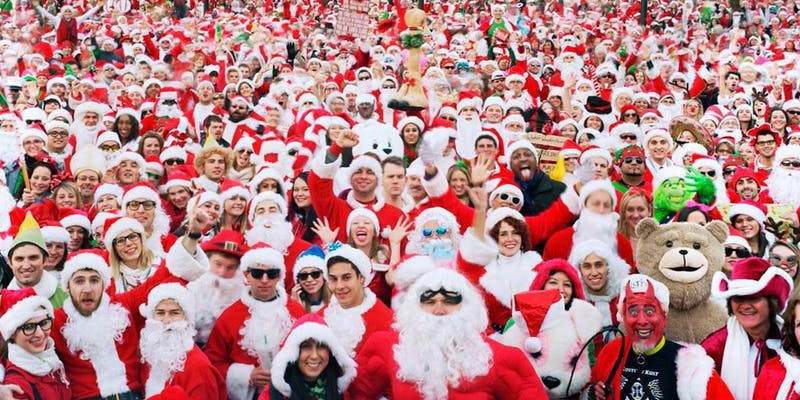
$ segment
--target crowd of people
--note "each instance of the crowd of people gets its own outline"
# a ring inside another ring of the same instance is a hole
[[[773,0],[698,2],[550,1],[369,1],[365,10],[337,1],[47,1],[34,5],[21,0],[0,3],[0,165],[1,331],[3,371],[0,399],[456,399],[460,398],[725,399],[797,399],[800,394],[800,295],[797,290],[800,231],[800,71],[796,21],[800,2]],[[710,302],[727,309],[727,320],[699,343],[681,343],[666,333],[671,289],[659,277],[639,274],[644,226],[727,225],[727,238],[712,259],[724,259],[710,287]],[[542,335],[561,317],[584,322],[575,340]],[[360,12],[368,17],[367,37],[342,35],[360,20],[344,16]],[[570,354],[555,367],[544,361],[554,354]],[[516,328],[526,339],[510,343]]]

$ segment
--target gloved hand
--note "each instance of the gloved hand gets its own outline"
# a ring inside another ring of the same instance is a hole
[[[713,180],[707,176],[698,172],[695,168],[689,167],[685,180],[685,186],[687,190],[696,193],[696,197],[698,202],[708,205],[710,205],[714,202],[716,194],[716,189]]]
[[[443,149],[440,149],[436,142],[437,142],[436,138],[425,136],[422,140],[419,146],[418,153],[419,158],[423,161],[424,165],[427,166],[435,165],[440,160]]]

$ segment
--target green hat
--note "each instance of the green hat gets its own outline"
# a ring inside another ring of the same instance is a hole
[[[39,224],[29,211],[19,228],[17,233],[12,242],[8,255],[9,261],[15,249],[20,246],[26,244],[32,244],[40,248],[47,254],[47,248]]]

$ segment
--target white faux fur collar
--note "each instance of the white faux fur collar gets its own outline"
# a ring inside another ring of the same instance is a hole
[[[56,290],[58,286],[58,281],[51,273],[43,272],[40,280],[33,288],[37,295],[41,296],[48,299],[54,295]],[[13,278],[8,287],[9,289],[16,290],[22,289],[19,284],[16,278]]]
[[[245,287],[242,292],[241,301],[250,309],[258,309],[259,311],[263,311],[277,307],[282,308],[287,304],[287,295],[285,289],[279,285],[276,288],[277,296],[274,300],[268,301],[261,301],[254,298],[250,292],[249,287]]]
[[[500,255],[492,262],[486,266],[485,272],[479,281],[482,287],[504,305],[509,308],[512,308],[513,295],[520,292],[528,290],[536,275],[534,268],[541,261],[541,257],[535,250],[523,253],[521,251],[510,257]]]
[[[335,296],[332,296],[328,308],[334,307],[339,309],[340,312],[350,314],[354,314],[361,315],[365,313],[371,309],[376,303],[376,296],[369,288],[365,288],[364,298],[361,304],[355,307],[350,308],[346,309],[342,308],[338,302]]]
[[[377,192],[375,193],[376,199],[376,203],[369,205],[362,203],[355,199],[352,189],[347,194],[346,200],[349,206],[353,209],[369,207],[373,211],[376,213],[380,211],[385,205],[385,201],[381,193]]]

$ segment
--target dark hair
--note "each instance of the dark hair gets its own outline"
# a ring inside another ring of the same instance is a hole
[[[796,335],[795,334],[795,322],[797,315],[795,310],[800,303],[800,297],[793,297],[788,303],[787,309],[783,316],[784,322],[782,329],[782,348],[788,353],[796,357],[800,357],[800,344]]]
[[[773,296],[765,297],[768,303],[769,314],[768,319],[770,323],[770,330],[774,329],[778,330],[776,319],[780,312],[780,306],[778,302],[778,299]],[[731,302],[731,298],[728,298],[726,302],[727,307],[728,315],[733,315],[733,311]],[[751,297],[749,296],[741,296],[744,297]],[[751,296],[754,297],[760,297],[758,296]]]
[[[741,78],[741,75],[739,71],[731,70],[725,74],[724,80],[726,80],[729,76],[734,75],[740,78]]]
[[[290,400],[308,400],[314,398],[308,387],[308,384],[304,376],[297,366],[297,362],[295,361],[288,364],[284,374],[284,378],[291,388]],[[331,356],[325,370],[321,373],[320,377],[324,382],[325,387],[326,399],[338,399],[342,398],[338,390],[338,378],[341,374],[341,368],[331,352]],[[307,342],[316,340],[309,338],[299,345],[302,346]],[[328,346],[323,343],[322,346]]]
[[[119,139],[123,146],[135,140],[139,137],[140,131],[140,125],[139,121],[135,118],[127,114],[122,114],[116,118],[112,126],[111,130],[117,134]],[[127,139],[123,139],[119,133],[118,126],[119,121],[121,117],[126,117],[130,119],[131,127],[131,131],[129,136]]]
[[[203,128],[206,129],[213,123],[216,122],[223,123],[223,122],[222,118],[216,115],[212,114],[205,118],[203,122]]]
[[[406,167],[405,163],[403,159],[397,156],[390,156],[385,159],[381,162],[381,166],[383,170],[387,164],[390,164],[398,166],[404,169],[405,171]]]
[[[698,206],[689,206],[684,208],[680,210],[676,217],[676,222],[687,222],[689,215],[695,212],[701,212],[705,218],[707,223],[712,220],[708,213]]]
[[[339,263],[348,263],[355,272],[357,278],[362,276],[360,271],[353,262],[343,256],[334,256],[327,260],[326,266],[329,270],[332,265]]]
[[[489,236],[496,241],[498,240],[501,222],[504,222],[508,224],[513,228],[515,232],[521,236],[521,241],[520,250],[523,252],[529,251],[531,248],[529,233],[528,227],[525,222],[509,216],[504,218],[492,227],[489,232]]]
[[[295,202],[293,196],[288,196],[289,208],[288,217],[289,221],[294,222],[294,220],[299,220],[305,228],[305,231],[302,236],[302,239],[312,243],[318,236],[312,231],[314,220],[315,222],[318,216],[312,205],[304,209],[298,206]],[[302,172],[294,179],[294,183],[299,179],[303,181],[307,184],[308,182],[308,172]]]
[[[158,141],[161,148],[163,149],[164,145],[164,140],[162,136],[157,132],[153,131],[149,131],[144,134],[141,138],[139,142],[137,152],[144,158],[144,149],[145,141],[150,138],[154,138]]]

